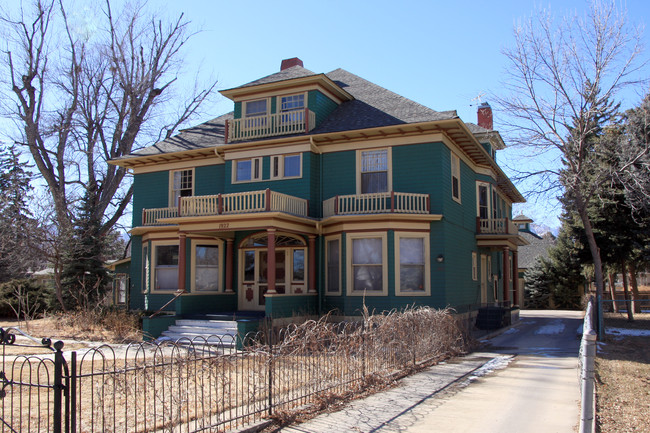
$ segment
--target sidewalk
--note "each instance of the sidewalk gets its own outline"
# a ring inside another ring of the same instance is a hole
[[[302,424],[286,427],[280,431],[287,433],[306,433],[371,432],[394,432],[403,431],[398,418],[433,396],[449,393],[474,379],[498,368],[504,368],[512,358],[512,354],[504,356],[485,354],[470,354],[470,355],[433,366],[422,372],[403,378],[396,387],[370,396],[363,399],[353,401],[337,412],[322,414]]]

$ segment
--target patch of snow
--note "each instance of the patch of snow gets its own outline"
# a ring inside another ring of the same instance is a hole
[[[565,329],[565,324],[559,321],[558,322],[543,326],[537,329],[535,332],[536,335],[554,335],[561,334]]]
[[[492,359],[476,370],[463,382],[459,386],[468,386],[472,382],[483,376],[484,376],[494,371],[506,368],[510,362],[514,359],[514,356],[499,356]]]
[[[650,337],[650,330],[644,329],[637,329],[615,328],[609,328],[609,326],[606,330],[606,334],[612,334],[616,336],[633,336]]]
[[[501,334],[502,335],[508,335],[513,334],[519,332],[519,329],[515,328],[511,328]]]

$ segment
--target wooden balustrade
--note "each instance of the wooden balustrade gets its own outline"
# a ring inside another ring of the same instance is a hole
[[[336,196],[326,200],[323,203],[323,217],[326,218],[335,215],[352,215],[386,213],[397,213],[426,214],[430,213],[430,202],[428,194],[421,194],[394,192],[388,192],[386,193],[377,193]]]
[[[516,234],[518,231],[517,225],[507,218],[496,218],[488,219],[477,217],[477,233],[482,234]]]
[[[315,113],[307,109],[287,112],[277,113],[261,116],[248,117],[237,119],[231,119],[227,121],[226,129],[227,133],[227,142],[256,139],[273,136],[287,135],[308,132],[315,128],[316,117]]]
[[[143,209],[142,214],[142,225],[162,225],[166,223],[158,221],[165,218],[173,218],[178,216],[178,207],[167,207],[165,208],[157,208]]]

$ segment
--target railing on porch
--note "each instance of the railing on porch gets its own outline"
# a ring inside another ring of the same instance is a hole
[[[326,218],[336,215],[374,214],[377,213],[395,213],[426,214],[430,213],[430,199],[428,194],[403,193],[399,192],[388,192],[384,193],[377,193],[335,196],[323,202],[323,217]]]
[[[477,225],[476,229],[478,234],[518,234],[518,227],[512,221],[507,218],[496,218],[488,219],[477,217]]]
[[[275,136],[294,134],[308,132],[315,128],[316,118],[316,114],[308,109],[304,109],[261,116],[248,117],[228,120],[226,124],[226,130],[227,142],[231,142]]]
[[[160,219],[165,218],[199,216],[223,215],[270,211],[275,212],[282,212],[306,217],[308,213],[308,200],[265,189],[258,191],[224,194],[184,197],[180,198],[178,207],[147,209],[143,209],[143,225],[161,225]]]

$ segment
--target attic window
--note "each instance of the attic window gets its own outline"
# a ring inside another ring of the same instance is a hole
[[[281,98],[281,111],[283,112],[301,109],[305,108],[304,107],[304,94],[297,95],[293,95],[284,97]]]
[[[267,99],[261,99],[263,100],[250,101],[246,103],[246,117],[262,116],[267,114]]]

